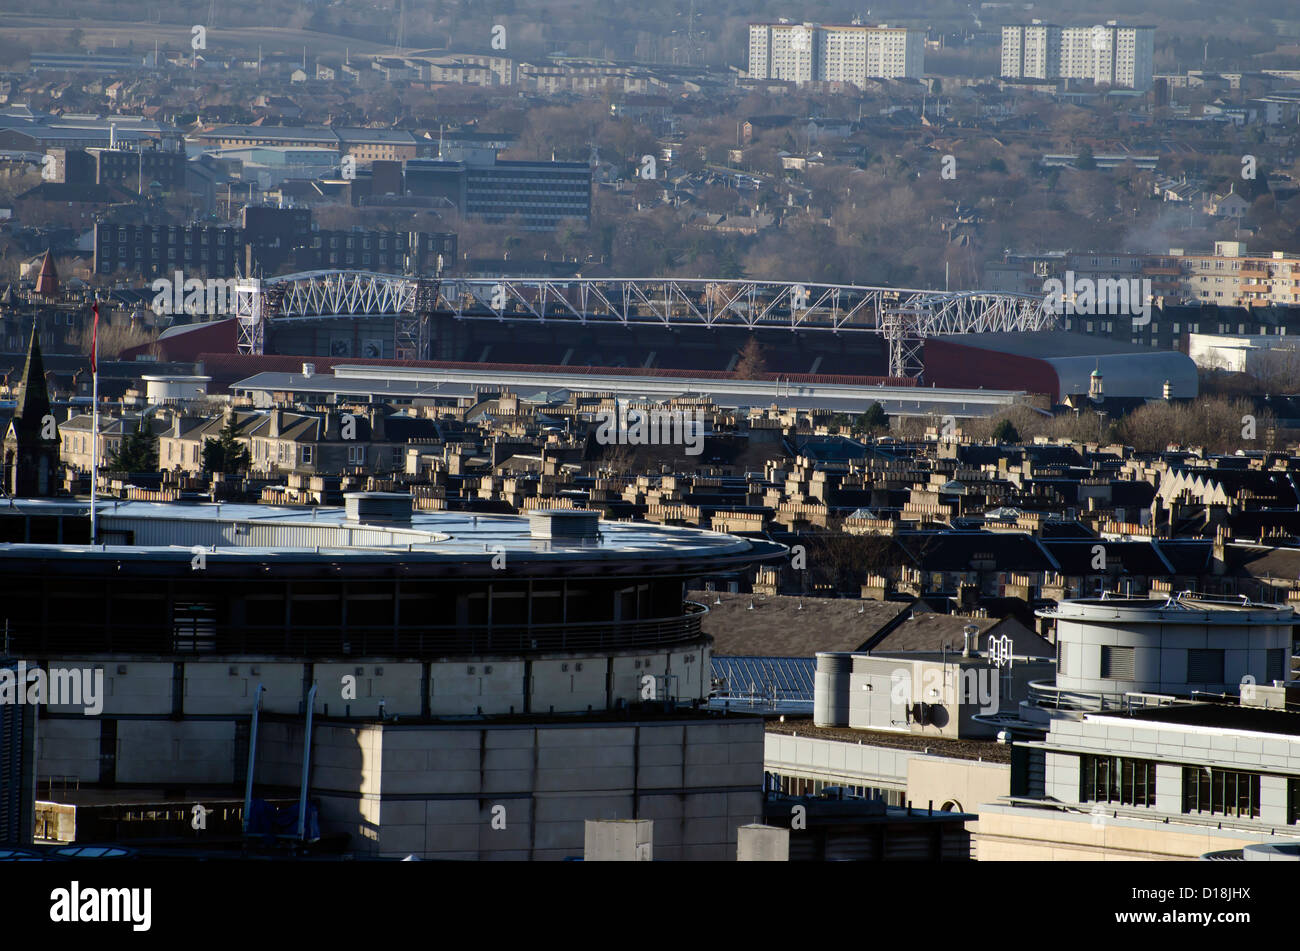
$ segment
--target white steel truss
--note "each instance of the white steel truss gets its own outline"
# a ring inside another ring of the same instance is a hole
[[[1056,320],[1041,297],[1013,294],[743,280],[633,278],[623,279],[443,278],[435,285],[396,275],[357,271],[314,271],[261,280],[242,279],[236,297],[240,353],[262,353],[267,321],[392,315],[401,322],[420,310],[464,320],[560,322],[681,327],[768,329],[879,333],[889,341],[891,376],[918,375],[921,340],[932,335],[1052,329]]]

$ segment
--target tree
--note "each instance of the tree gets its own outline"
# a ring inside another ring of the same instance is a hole
[[[868,433],[888,428],[889,420],[880,403],[874,402],[869,409],[860,415],[855,422],[853,429],[854,433]]]
[[[751,337],[739,354],[739,360],[734,370],[737,379],[760,379],[767,371],[766,363],[761,346],[755,338]]]
[[[237,440],[237,431],[233,418],[221,431],[216,439],[205,439],[203,450],[203,468],[205,472],[236,473],[247,469],[251,461],[248,448]]]
[[[1014,424],[1008,419],[1003,418],[993,430],[992,437],[995,442],[1009,444],[1014,444],[1020,442],[1020,436]]]
[[[158,439],[142,417],[134,431],[123,438],[118,449],[111,458],[109,464],[110,468],[116,471],[135,473],[148,473],[157,472],[159,462]]]
[[[1097,166],[1092,148],[1088,144],[1080,146],[1075,164],[1077,169],[1083,171],[1090,171],[1096,169]]]

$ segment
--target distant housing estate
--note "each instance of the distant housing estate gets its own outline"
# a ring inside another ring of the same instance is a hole
[[[777,79],[798,82],[839,82],[863,86],[868,78],[919,79],[924,75],[924,37],[921,32],[887,25],[871,26],[856,23],[845,25],[795,24],[782,20],[775,23],[750,23],[749,28],[749,77],[753,79]]]
[[[1008,78],[1059,79],[1081,79],[1103,84],[1145,91],[1152,87],[1155,27],[1151,26],[1123,26],[1113,20],[1092,27],[1063,27],[1044,23],[1036,19],[1028,25],[1006,25],[1002,30],[1001,75]]]

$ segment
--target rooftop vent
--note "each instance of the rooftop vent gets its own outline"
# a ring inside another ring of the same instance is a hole
[[[553,510],[538,510],[529,512],[530,534],[533,539],[576,540],[595,540],[599,538],[599,513],[594,511],[559,509]]]
[[[347,522],[366,524],[410,525],[412,512],[412,499],[410,495],[398,493],[372,492],[345,493],[345,508]]]

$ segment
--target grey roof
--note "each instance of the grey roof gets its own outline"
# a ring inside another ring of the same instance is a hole
[[[703,621],[703,630],[715,638],[714,656],[798,657],[811,658],[819,651],[857,651],[910,606],[906,603],[864,600],[694,592],[689,597],[707,605],[711,612]]]
[[[209,138],[251,138],[301,140],[313,140],[337,144],[338,136],[334,129],[327,127],[226,125],[219,126],[200,134]]]
[[[377,368],[336,365],[333,373],[314,374],[310,379],[294,373],[262,372],[232,384],[231,391],[306,391],[382,397],[452,397],[471,394],[490,386],[505,386],[516,392],[556,391],[613,392],[621,398],[649,397],[658,400],[681,396],[707,396],[721,407],[767,407],[775,403],[789,408],[861,413],[877,402],[890,415],[952,414],[958,416],[980,416],[1001,412],[1024,391],[966,390],[934,390],[923,387],[874,387],[869,385],[811,384],[789,388],[772,384],[704,378],[640,376],[607,376],[579,372],[506,370],[487,368],[480,370],[394,367],[385,369],[385,376],[370,377]]]
[[[408,130],[380,129],[357,127],[335,128],[339,140],[345,142],[353,141],[370,142],[383,142],[399,144],[415,144],[415,136]]]
[[[914,652],[961,651],[964,645],[964,627],[974,624],[979,630],[973,646],[976,651],[987,652],[988,637],[1009,636],[1012,641],[1012,651],[1015,656],[1040,657],[1054,657],[1056,652],[1052,644],[1027,628],[1014,618],[999,619],[928,613],[914,615],[886,635],[871,647],[871,653]]]
[[[331,374],[314,373],[309,377],[302,374],[266,371],[232,384],[232,392],[249,390],[328,393],[344,396],[369,396],[405,398],[429,398],[436,397],[453,398],[474,396],[479,387],[470,384],[435,382],[416,382],[379,377],[367,378],[338,378]]]
[[[0,544],[0,558],[107,558],[123,562],[164,559],[189,560],[194,544],[206,548],[208,561],[336,561],[342,558],[401,564],[420,562],[482,562],[486,567],[500,550],[512,567],[519,562],[624,562],[630,559],[670,564],[697,561],[759,561],[785,552],[784,546],[705,530],[627,522],[600,522],[598,539],[535,538],[527,515],[479,515],[454,511],[414,512],[409,525],[348,523],[345,507],[296,508],[244,503],[203,504],[104,501],[97,508],[103,531],[132,530],[138,544],[117,546]],[[83,514],[89,511],[87,502],[16,499],[9,505],[28,514]]]
[[[1198,392],[1197,368],[1189,356],[1175,351],[1158,350],[1078,333],[1061,331],[1018,333],[983,333],[976,335],[942,335],[935,338],[952,344],[1043,360],[1056,370],[1062,396],[1077,392],[1087,392],[1090,376],[1094,369],[1102,370],[1104,394],[1109,397],[1134,397],[1157,398],[1161,396],[1164,381],[1169,380],[1175,397],[1194,397]]]

